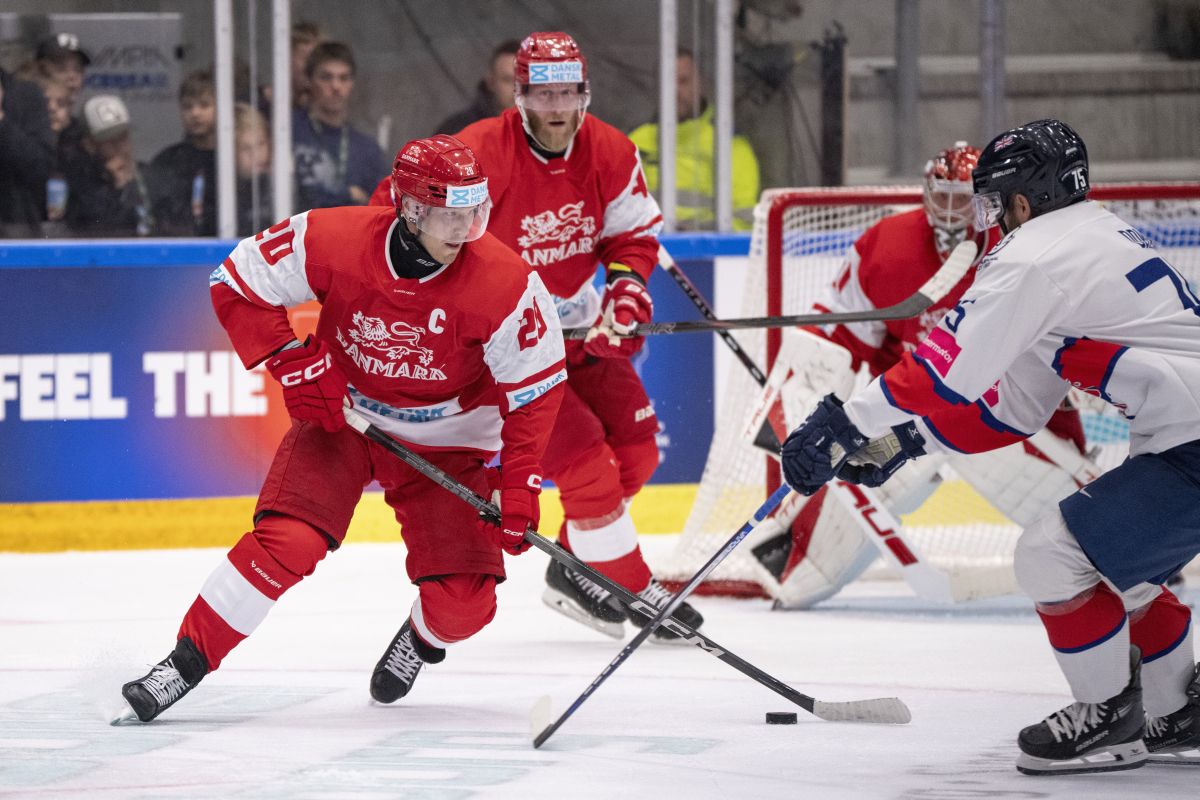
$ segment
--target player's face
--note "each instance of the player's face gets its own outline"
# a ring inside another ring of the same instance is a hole
[[[551,152],[565,151],[581,123],[583,110],[588,99],[580,84],[545,84],[527,87],[522,99],[531,133],[540,144]]]

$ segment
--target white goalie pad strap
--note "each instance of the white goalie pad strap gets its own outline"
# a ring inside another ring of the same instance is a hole
[[[953,454],[948,457],[949,463],[955,472],[999,511],[1019,526],[1027,527],[1061,500],[1078,489],[1081,484],[1066,469],[1048,460],[1045,454],[1030,443],[1022,442],[985,453],[971,454]]]
[[[610,522],[594,527],[588,525],[586,520],[567,520],[566,525],[567,538],[572,552],[584,562],[593,563],[612,561],[633,552],[638,546],[637,532],[627,507]]]
[[[200,590],[200,596],[222,620],[243,636],[249,636],[265,618],[276,602],[261,593],[254,585],[247,581],[227,559],[223,560],[208,578]]]
[[[414,602],[410,612],[410,619],[412,627],[424,642],[435,648],[446,649],[453,643],[443,641],[432,632],[424,619],[421,598],[418,596]]]

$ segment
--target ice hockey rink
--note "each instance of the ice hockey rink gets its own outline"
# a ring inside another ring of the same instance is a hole
[[[1196,797],[1198,772],[1185,767],[1156,766],[1110,775],[1027,777],[1013,770],[1016,731],[1070,701],[1032,609],[1017,597],[946,609],[915,600],[901,582],[865,582],[815,612],[772,613],[765,601],[699,599],[709,637],[802,692],[828,702],[898,695],[910,706],[914,720],[903,726],[821,722],[699,649],[645,644],[538,751],[532,748],[528,712],[541,694],[551,695],[556,713],[566,707],[620,649],[619,644],[550,611],[540,603],[545,556],[535,550],[509,561],[511,579],[501,587],[498,618],[477,637],[452,649],[443,665],[423,670],[412,695],[393,706],[372,705],[366,689],[370,670],[404,617],[415,592],[403,576],[403,545],[349,543],[279,602],[264,624],[191,694],[150,725],[109,726],[107,716],[119,705],[119,687],[168,653],[180,618],[222,549],[0,555],[0,798],[609,798],[1063,798]],[[765,725],[764,713],[790,709],[800,713],[796,726]],[[671,546],[670,537],[649,536],[643,544],[652,562]]]

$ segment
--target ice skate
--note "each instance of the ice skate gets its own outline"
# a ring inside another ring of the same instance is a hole
[[[613,638],[620,639],[624,637],[624,623],[627,617],[623,609],[608,591],[581,573],[568,569],[553,559],[548,566],[545,578],[546,586],[542,598],[546,605],[568,617]]]
[[[1192,680],[1187,689],[1189,700],[1182,708],[1164,716],[1147,719],[1145,742],[1148,751],[1150,763],[1189,766],[1200,766],[1200,664],[1194,671]]]
[[[378,703],[392,703],[409,693],[424,663],[439,663],[445,658],[445,650],[427,645],[412,631],[410,620],[406,620],[373,670],[370,682],[370,695]]]
[[[153,667],[149,673],[141,678],[125,684],[120,691],[128,706],[111,721],[115,725],[134,721],[149,722],[180,699],[199,683],[208,671],[207,661],[188,637],[184,637],[178,641],[172,653]]]
[[[667,605],[674,595],[655,579],[651,578],[650,583],[637,595],[642,599],[660,609]],[[703,616],[685,601],[672,613],[672,617],[695,631],[703,624]],[[654,630],[650,640],[660,644],[687,644],[680,636],[662,624]],[[640,628],[648,624],[650,619],[638,613],[632,613],[629,620]]]
[[[1131,678],[1126,688],[1118,695],[1100,703],[1074,703],[1049,716],[1041,722],[1023,729],[1017,739],[1021,752],[1016,765],[1018,771],[1032,775],[1073,774],[1125,770],[1144,766],[1147,762],[1147,747],[1143,739],[1146,727],[1140,680],[1140,653],[1134,647],[1130,655],[1134,661]]]

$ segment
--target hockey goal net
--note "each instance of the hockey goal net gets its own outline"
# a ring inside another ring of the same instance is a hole
[[[767,190],[756,209],[740,317],[805,313],[835,278],[847,249],[869,227],[886,216],[920,206],[919,187],[853,188]],[[778,468],[743,435],[747,410],[759,395],[759,387],[741,365],[733,362],[718,386],[722,402],[704,472],[686,526],[668,562],[655,570],[668,582],[689,579],[738,528],[778,483]],[[1012,552],[1020,530],[951,472],[936,491],[915,513],[902,517],[904,534],[928,562],[967,586],[980,575],[971,597],[1015,591],[1011,573]],[[1200,285],[1200,184],[1125,184],[1094,187],[1091,195],[1155,242],[1161,253],[1195,285]],[[1106,469],[1123,460],[1128,448],[1128,423],[1102,402],[1080,394],[1084,425],[1094,459]],[[753,597],[770,596],[761,579],[762,568],[745,542],[714,571],[700,593]],[[779,330],[737,332],[741,344],[767,372],[781,347]],[[863,577],[892,577],[896,573],[877,562]]]

